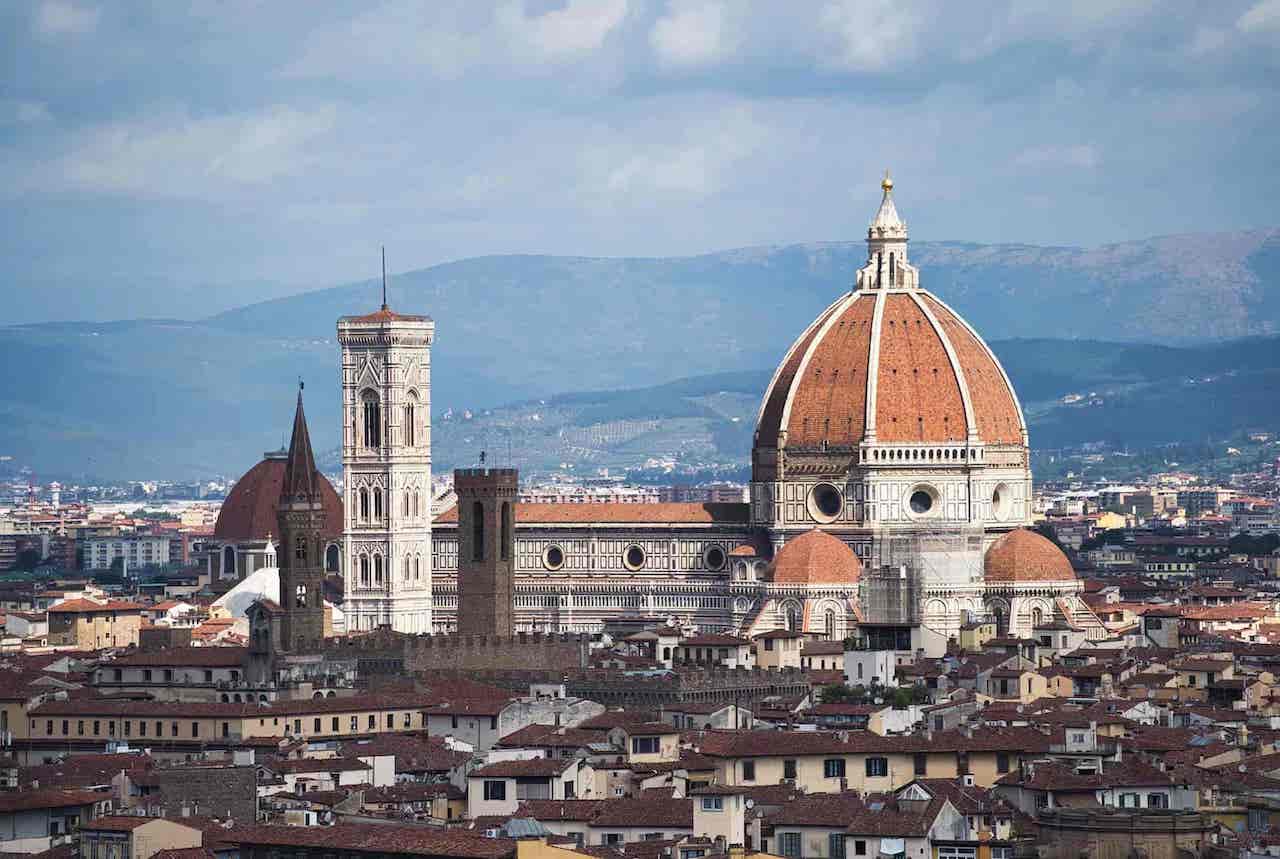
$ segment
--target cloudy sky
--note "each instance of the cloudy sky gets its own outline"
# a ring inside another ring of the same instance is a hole
[[[747,245],[858,238],[874,208],[880,171],[893,168],[900,207],[916,238],[1089,245],[1176,232],[1262,227],[1280,224],[1280,0],[995,0],[979,3],[896,0],[557,0],[330,2],[21,0],[0,5],[0,195],[0,257],[9,321],[202,315],[228,306],[374,276],[384,241],[393,271],[482,254],[679,255]]]

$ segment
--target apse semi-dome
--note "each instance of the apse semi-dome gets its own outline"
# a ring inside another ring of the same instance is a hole
[[[264,540],[278,533],[276,509],[285,477],[287,455],[284,450],[266,453],[263,459],[238,480],[224,501],[215,524],[214,537],[221,540],[234,541]],[[320,475],[320,489],[325,515],[325,537],[340,537],[343,532],[343,512],[341,499],[327,479]]]
[[[1042,535],[1030,530],[1020,528],[1009,532],[993,543],[986,553],[984,564],[985,579],[988,584],[1073,581],[1076,577],[1068,558],[1054,543]]]
[[[845,542],[823,531],[813,529],[789,541],[778,551],[772,566],[772,581],[776,584],[856,585],[861,577],[862,565],[855,553]]]
[[[858,274],[856,287],[829,306],[791,346],[766,391],[757,421],[756,448],[769,450],[857,448],[861,443],[1026,446],[1026,423],[1011,384],[996,356],[975,331],[950,307],[919,285],[918,269],[908,264],[906,226],[898,216],[892,198],[892,183],[886,176],[882,204],[868,231],[869,262]]]

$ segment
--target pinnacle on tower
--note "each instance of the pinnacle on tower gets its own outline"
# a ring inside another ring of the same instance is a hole
[[[316,476],[317,471],[304,412],[302,394],[303,386],[300,382],[292,434],[286,463],[284,479],[281,490],[281,499],[312,499],[317,497],[319,491]]]
[[[894,184],[887,169],[881,184],[883,195],[881,204],[868,230],[868,240],[879,238],[900,238],[905,239],[907,230],[896,209],[892,196]]]

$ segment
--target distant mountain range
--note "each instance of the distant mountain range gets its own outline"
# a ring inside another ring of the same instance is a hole
[[[726,396],[700,406],[725,413],[716,418],[666,414],[642,420],[710,420],[713,440],[692,442],[679,430],[663,444],[693,443],[689,456],[747,454],[751,436],[742,409],[752,412],[765,375],[806,324],[848,285],[865,252],[860,242],[743,249],[689,258],[621,259],[511,256],[470,259],[395,276],[390,287],[393,308],[433,315],[438,327],[433,359],[433,410],[437,416],[437,468],[468,460],[475,440],[460,422],[456,453],[444,411],[460,414],[589,390],[640,389],[567,408],[568,427],[621,410],[634,415],[657,405],[679,413],[692,396],[677,393],[662,406],[664,380],[730,374]],[[1086,405],[1035,408],[1034,443],[1055,445],[1111,436],[1136,441],[1184,432],[1207,432],[1216,418],[1265,423],[1274,398],[1280,327],[1280,230],[1160,238],[1089,250],[922,242],[911,247],[924,283],[997,344],[1026,404],[1054,398],[1112,381],[1123,389]],[[297,377],[307,379],[308,412],[318,447],[336,446],[338,422],[336,318],[376,307],[377,285],[366,281],[253,305],[198,321],[159,320],[28,325],[0,329],[0,357],[9,371],[0,404],[0,452],[48,477],[152,478],[237,474],[284,439]],[[1183,415],[1183,409],[1210,389],[1165,385],[1185,375],[1227,373],[1240,372],[1210,384],[1233,405],[1215,415]],[[642,435],[627,439],[628,457],[651,454]],[[591,443],[608,435],[594,430],[579,437]],[[1177,415],[1155,427],[1152,415]]]

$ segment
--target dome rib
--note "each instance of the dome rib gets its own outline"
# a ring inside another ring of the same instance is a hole
[[[890,443],[954,442],[965,440],[967,429],[960,386],[940,338],[910,295],[906,293],[887,293],[885,301],[884,319],[879,342],[881,353],[877,376],[878,391],[876,409],[877,441]]]
[[[933,310],[950,339],[963,365],[973,372],[966,374],[977,427],[977,435],[985,444],[1026,444],[1028,440],[1025,419],[1015,391],[1007,373],[990,348],[967,322],[937,297],[927,293],[921,297]]]
[[[870,320],[874,303],[859,292],[848,297],[837,311],[829,316],[809,345],[796,373],[787,398],[781,425],[786,428],[788,445],[815,447],[823,443],[857,445],[861,441],[865,427],[866,372],[864,368],[869,361],[859,362],[856,358],[860,354],[868,359],[871,341]]]
[[[811,342],[817,335],[824,321],[841,305],[847,300],[848,295],[843,295],[824,310],[814,322],[795,340],[778,367],[762,401],[760,413],[757,420],[756,433],[757,444],[763,443],[767,446],[778,446],[778,437],[784,425],[783,416],[789,400],[793,381]]]
[[[949,359],[952,372],[956,378],[964,412],[966,427],[966,439],[977,440],[978,436],[977,424],[972,399],[963,365],[959,358],[954,345],[925,300],[919,292],[910,293],[912,299],[931,324]]]

